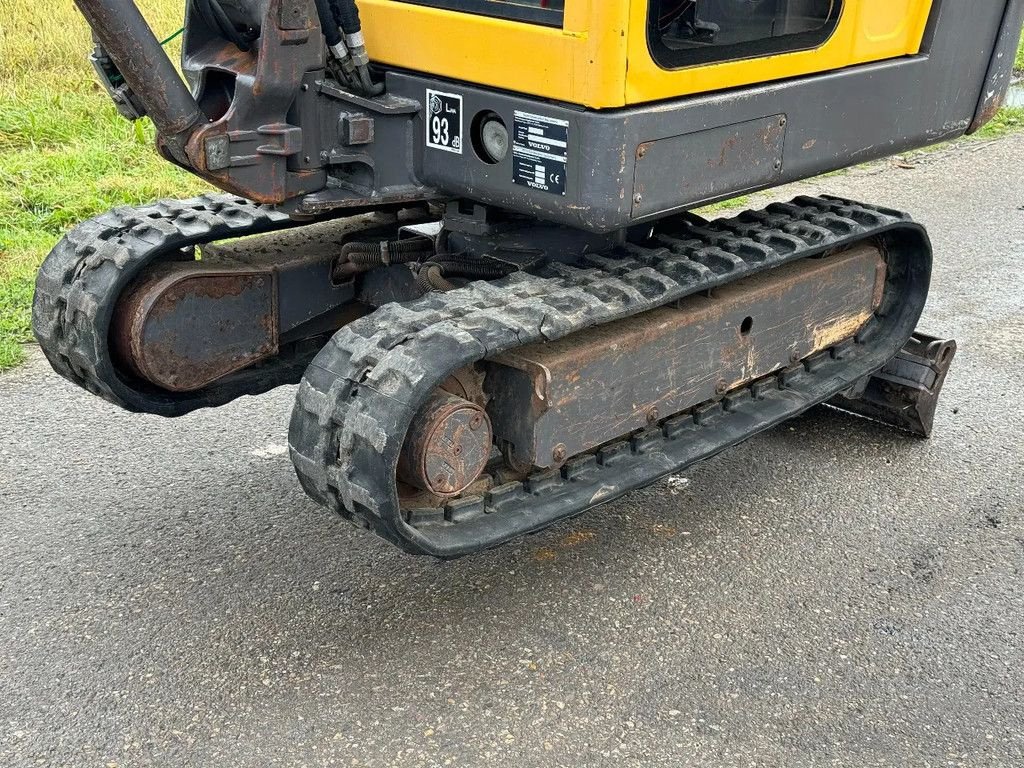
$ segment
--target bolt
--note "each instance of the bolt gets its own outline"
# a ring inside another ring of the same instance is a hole
[[[560,443],[553,449],[552,456],[555,463],[563,463],[567,457],[567,449],[565,445]]]
[[[647,153],[647,148],[645,145],[641,145],[638,150],[637,154],[639,158],[643,158]]]
[[[716,384],[715,390],[716,394],[721,395],[728,391],[728,383],[724,379],[720,379]]]
[[[780,127],[784,127],[786,126],[788,121],[786,116],[784,116],[780,118],[779,123]]]
[[[301,87],[301,91],[306,92],[304,91],[308,91],[309,87],[308,84],[302,84]]]
[[[642,194],[638,193],[636,194],[635,194],[633,199],[635,204],[639,204],[643,202],[643,198]]]
[[[800,359],[800,355],[798,351],[794,349],[790,352],[789,359],[790,363],[797,363]]]
[[[482,426],[483,422],[483,417],[479,414],[475,414],[472,418],[469,424],[470,429],[474,431],[478,430]]]
[[[781,170],[783,165],[781,160],[776,160],[774,164],[774,169],[777,171]]]
[[[648,424],[653,424],[657,422],[660,416],[657,407],[651,407],[647,413],[647,420]]]

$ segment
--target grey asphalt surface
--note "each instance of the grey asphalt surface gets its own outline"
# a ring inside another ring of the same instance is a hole
[[[303,496],[284,450],[292,388],[173,421],[126,414],[63,383],[35,353],[27,366],[0,378],[0,766],[250,766],[935,765],[1011,766],[1024,764],[1024,416],[1021,409],[1024,367],[1024,136],[927,155],[911,170],[883,164],[785,191],[829,191],[913,211],[932,231],[938,259],[934,293],[921,328],[957,338],[962,345],[930,441],[917,441],[855,418],[822,408],[666,482],[497,551],[449,563],[412,558],[330,517]]]

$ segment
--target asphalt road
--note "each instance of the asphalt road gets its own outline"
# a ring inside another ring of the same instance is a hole
[[[913,169],[880,165],[798,188],[843,194],[913,211],[932,231],[939,259],[935,284],[923,329],[957,338],[962,345],[930,442],[913,440],[860,419],[820,409],[663,484],[500,550],[450,563],[411,558],[327,516],[298,489],[284,446],[292,389],[173,421],[126,414],[63,383],[36,354],[29,365],[0,379],[0,766],[244,766],[945,765],[1024,765],[1024,416],[1021,409],[1024,372],[1024,136],[929,156]]]

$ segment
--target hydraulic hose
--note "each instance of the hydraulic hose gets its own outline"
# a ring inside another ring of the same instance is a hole
[[[442,268],[438,264],[426,263],[417,273],[417,282],[424,291],[429,292],[433,291],[444,292],[454,290],[457,286],[443,276]]]
[[[361,23],[358,8],[354,0],[329,0],[337,21],[346,35],[353,35],[361,32]]]
[[[344,33],[344,42],[348,49],[355,72],[355,87],[367,95],[378,95],[383,92],[385,86],[381,83],[374,83],[369,70],[369,59],[365,46],[365,42],[361,30],[361,23],[358,9],[355,0],[328,0],[334,17]]]
[[[437,257],[429,262],[440,267],[443,274],[447,275],[483,279],[495,279],[505,276],[514,270],[511,266],[494,262],[479,261],[469,262],[462,260]]]
[[[247,53],[251,48],[250,41],[246,40],[244,36],[237,30],[229,18],[218,0],[196,0],[199,2],[208,5],[212,15],[216,21],[217,27],[223,36],[231,42],[242,51]]]
[[[358,273],[369,271],[379,267],[414,262],[432,255],[434,250],[433,242],[426,238],[378,242],[351,242],[344,245],[334,271],[335,279],[344,279]]]
[[[433,252],[433,244],[431,240],[425,238],[407,239],[408,240],[387,241],[379,243],[347,243],[342,250],[342,258],[350,261],[354,264],[371,267],[405,263],[416,260],[425,254]]]
[[[449,291],[459,286],[449,278],[461,278],[465,280],[491,280],[503,277],[515,270],[512,266],[465,254],[441,254],[430,260],[419,265],[417,271],[417,283],[426,291]]]
[[[321,28],[327,43],[328,47],[334,49],[338,44],[342,42],[342,36],[340,27],[333,10],[330,0],[315,0],[316,9]]]

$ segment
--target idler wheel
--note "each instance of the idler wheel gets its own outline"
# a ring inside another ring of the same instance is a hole
[[[483,472],[490,456],[492,443],[492,432],[490,420],[483,408],[476,404],[446,392],[439,391],[430,398],[412,422],[400,455],[397,473],[402,482],[441,497],[456,496],[474,483]]]

